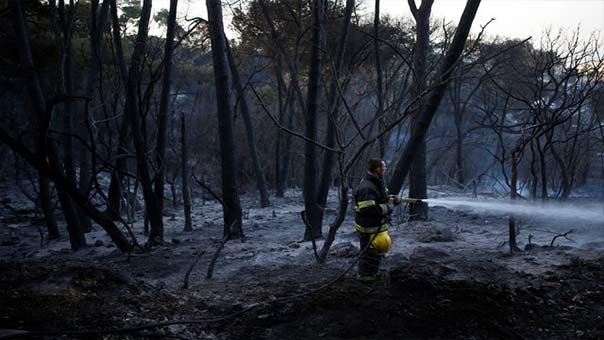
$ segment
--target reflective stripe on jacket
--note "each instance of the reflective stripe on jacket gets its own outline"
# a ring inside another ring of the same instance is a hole
[[[386,223],[386,217],[393,211],[393,205],[388,202],[388,198],[384,184],[382,179],[372,175],[368,174],[361,181],[356,189],[354,194],[355,210],[355,229],[363,233],[374,233],[378,230],[381,232],[389,229]]]

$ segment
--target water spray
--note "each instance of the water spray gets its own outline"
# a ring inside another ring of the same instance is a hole
[[[533,217],[571,221],[575,223],[579,221],[583,223],[592,224],[600,224],[604,223],[604,212],[601,207],[601,202],[582,202],[575,204],[569,203],[547,202],[496,200],[486,199],[477,200],[477,199],[470,200],[463,198],[458,199],[454,198],[436,198],[417,200],[435,205],[453,208],[469,209],[481,212],[486,212],[504,214],[515,216]]]

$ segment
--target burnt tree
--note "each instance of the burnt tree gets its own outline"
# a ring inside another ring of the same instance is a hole
[[[465,7],[453,39],[447,51],[436,80],[421,108],[414,131],[409,140],[406,144],[398,161],[394,172],[388,186],[391,193],[398,194],[409,171],[412,162],[417,152],[424,140],[428,129],[443,97],[446,91],[451,76],[462,53],[473,21],[481,1],[479,0],[468,0]]]
[[[414,47],[413,61],[414,81],[411,86],[410,92],[412,96],[417,98],[422,94],[426,87],[426,82],[427,74],[426,65],[428,56],[430,37],[430,18],[431,10],[434,0],[423,0],[419,8],[416,7],[415,0],[408,0],[409,7],[416,22],[416,41]],[[427,197],[426,160],[426,146],[425,139],[422,139],[415,151],[415,156],[411,165],[409,179],[409,197],[416,198],[422,199]],[[428,207],[427,203],[421,202],[409,204],[409,210],[410,220],[426,220],[428,217]],[[421,111],[425,103],[424,97],[420,97],[417,102],[415,108],[411,114],[410,134],[412,139],[416,132],[419,122]]]
[[[48,132],[53,106],[47,104],[36,74],[26,29],[24,15],[20,0],[11,0],[9,4],[13,15],[17,37],[18,49],[24,76],[27,80],[27,89],[32,108],[34,121],[38,129],[38,137],[35,151],[31,151],[23,142],[10,136],[8,131],[0,131],[0,139],[23,158],[43,176],[54,182],[64,195],[68,195],[86,213],[107,232],[118,248],[123,251],[128,251],[132,248],[131,244],[113,222],[96,208],[65,175],[57,158],[56,146],[48,141]],[[75,238],[72,242],[72,249],[77,250],[77,246],[82,246]],[[71,230],[70,235],[70,240],[72,240]]]
[[[323,15],[323,0],[314,0],[312,9],[313,15],[312,37],[311,58],[309,70],[307,92],[307,103],[305,115],[305,136],[306,138],[304,152],[305,157],[304,170],[303,192],[306,218],[310,227],[305,229],[304,239],[309,240],[322,237],[322,217],[323,213],[318,201],[317,182],[317,153],[315,145],[309,141],[316,141],[317,133],[316,119],[318,110],[318,100],[320,77],[321,55],[321,22]]]
[[[329,102],[328,111],[326,116],[327,122],[327,130],[325,140],[326,147],[334,148],[335,144],[338,113],[340,102],[338,94],[338,88],[343,65],[343,59],[346,48],[350,23],[355,4],[355,0],[347,0],[345,10],[344,19],[342,25],[342,30],[339,39],[333,69],[333,73],[329,90]],[[325,150],[324,155],[318,195],[319,195],[318,202],[321,207],[325,207],[327,200],[330,184],[331,186],[332,173],[335,161],[335,154],[329,150]]]
[[[164,186],[166,170],[165,171],[166,139],[168,124],[168,116],[170,101],[171,78],[172,68],[172,63],[174,48],[174,43],[176,20],[176,13],[178,0],[171,0],[167,24],[167,29],[164,53],[163,63],[162,84],[160,96],[160,102],[158,116],[158,124],[157,141],[155,155],[157,170],[155,177],[154,189],[160,209],[160,216],[163,212],[164,200]]]
[[[229,76],[225,50],[226,46],[224,32],[221,0],[206,0],[208,12],[208,24],[210,36],[216,92],[218,123],[221,157],[221,166],[224,218],[224,237],[231,239],[240,239],[243,235],[242,218],[237,181],[237,167],[235,157],[235,148],[233,131],[232,112],[230,104]]]
[[[256,143],[256,139],[253,127],[249,108],[244,89],[229,43],[225,36],[226,53],[232,78],[233,87],[237,94],[238,98],[240,112],[245,126],[250,155],[254,166],[254,170],[256,178],[256,182],[260,198],[261,207],[268,207],[270,204],[267,186],[265,179],[264,172],[260,163]]]

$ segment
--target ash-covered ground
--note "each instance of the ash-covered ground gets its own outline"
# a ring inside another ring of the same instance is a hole
[[[604,258],[604,226],[602,221],[589,222],[526,216],[520,219],[519,245],[524,250],[530,237],[530,246],[522,253],[509,255],[507,244],[508,215],[467,208],[431,207],[429,222],[407,222],[403,205],[393,215],[390,231],[394,246],[383,262],[384,280],[362,284],[354,279],[358,249],[357,236],[352,225],[352,209],[339,231],[326,264],[320,265],[315,262],[311,242],[302,242],[304,226],[300,218],[303,202],[300,190],[290,190],[284,198],[272,198],[272,207],[260,208],[255,195],[243,196],[245,240],[227,242],[216,263],[211,280],[205,278],[209,263],[222,239],[222,210],[217,202],[195,200],[193,210],[193,232],[183,232],[184,218],[180,209],[167,209],[165,243],[146,252],[120,253],[99,227],[86,235],[89,247],[75,253],[71,252],[65,231],[60,240],[40,242],[40,230],[45,233],[43,222],[30,203],[10,186],[4,186],[0,199],[4,202],[0,221],[0,328],[46,332],[46,338],[57,338],[60,332],[102,330],[98,333],[72,333],[65,337],[111,339],[134,338],[235,339],[240,338],[288,339],[455,338],[604,338]],[[181,320],[192,322],[157,328],[111,332],[118,328]],[[430,198],[470,197],[448,188],[430,189]],[[335,218],[337,197],[331,195],[325,225]],[[139,243],[144,243],[142,216],[132,226]],[[201,259],[190,274],[188,290],[183,288],[185,273],[197,258]],[[558,237],[551,248],[552,238],[571,230],[567,237]],[[480,195],[476,200],[492,199],[492,195]]]

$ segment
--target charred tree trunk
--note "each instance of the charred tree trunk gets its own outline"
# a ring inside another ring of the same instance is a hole
[[[115,167],[112,171],[110,184],[108,192],[107,212],[114,220],[118,220],[121,215],[122,200],[124,196],[124,183],[123,176],[127,171],[127,167],[128,145],[131,139],[130,128],[128,122],[128,118],[126,114],[124,114],[121,121],[118,136],[118,144],[115,156]]]
[[[80,227],[77,209],[71,195],[67,193],[64,187],[58,185],[57,191],[67,226],[71,249],[76,251],[86,246],[86,240],[83,232]],[[63,174],[60,162],[59,164],[57,149],[53,142],[48,145],[48,158],[50,167],[53,168],[55,172]],[[74,188],[76,187],[72,178],[64,177],[65,181]]]
[[[186,139],[186,125],[184,112],[182,112],[180,117],[181,133],[181,163],[182,185],[183,203],[185,218],[185,222],[184,231],[192,231],[191,204],[190,185],[188,163],[188,153]]]
[[[513,150],[511,153],[511,190],[510,197],[512,201],[515,201],[517,196],[517,180],[518,172],[517,168],[518,158],[518,150]],[[510,253],[512,253],[520,251],[517,245],[516,237],[517,231],[515,218],[511,215],[509,218],[509,245]]]
[[[80,127],[82,138],[86,141],[94,142],[94,136],[89,135],[89,131],[90,117],[94,117],[97,103],[96,96],[96,87],[101,69],[103,48],[102,37],[108,14],[109,6],[109,0],[104,0],[99,10],[97,0],[93,0],[90,5],[91,9],[90,18],[90,55],[91,59],[90,68],[86,82],[86,87],[85,92],[88,99],[85,115],[81,121],[82,125]],[[80,165],[79,182],[78,186],[83,196],[89,197],[92,178],[91,160],[92,156],[90,150],[80,142],[79,147]],[[80,213],[80,221],[85,232],[91,231],[92,227],[90,218],[86,213]]]
[[[48,114],[45,100],[34,67],[25,26],[25,21],[20,0],[10,0],[10,4],[15,22],[15,29],[17,33],[19,53],[25,76],[27,80],[28,90],[35,117],[39,121],[40,127],[38,147],[37,153],[31,152],[25,145],[10,137],[6,131],[0,132],[0,139],[21,156],[42,175],[53,181],[64,193],[68,193],[93,220],[105,230],[121,251],[128,251],[133,247],[130,243],[111,220],[100,212],[82,196],[78,188],[66,179],[56,158],[56,153],[53,145],[48,145],[46,136],[50,119]],[[72,243],[72,247],[77,246],[82,246],[81,239],[74,239],[77,243]],[[52,160],[50,164],[46,163],[47,159]],[[79,235],[84,236],[80,231]]]
[[[60,237],[60,233],[58,227],[53,211],[52,199],[51,198],[49,180],[45,177],[39,174],[39,194],[38,199],[40,207],[44,215],[45,221],[47,227],[49,240],[57,239]]]
[[[539,138],[537,138],[536,141],[537,149],[539,154],[541,185],[541,200],[548,200],[548,194],[547,173],[546,164],[545,151],[545,147],[542,148]]]
[[[66,179],[58,161],[54,161],[49,164],[45,162],[46,155],[32,152],[24,145],[17,140],[10,137],[7,131],[0,130],[0,141],[5,143],[22,157],[41,174],[54,182],[57,187],[63,189],[63,192],[69,195],[79,206],[83,210],[98,224],[104,229],[119,249],[123,252],[127,252],[132,249],[132,245],[109,217],[101,212],[81,195],[79,189]],[[54,146],[48,145],[47,147],[49,151],[48,158],[52,160]],[[10,0],[17,3],[20,0]]]
[[[456,180],[458,188],[465,188],[465,174],[463,160],[463,143],[462,122],[463,114],[461,111],[455,110],[454,115],[456,134]]]
[[[239,100],[239,108],[245,127],[248,141],[250,156],[252,158],[261,205],[261,207],[267,207],[270,205],[269,196],[264,174],[258,155],[256,144],[256,139],[251,119],[250,112],[245,94],[238,70],[229,44],[225,36],[225,41],[226,53],[232,78],[233,88],[237,93]]]
[[[71,96],[73,91],[72,76],[73,72],[71,44],[74,6],[72,1],[70,1],[70,8],[67,13],[64,1],[60,0],[57,7],[56,1],[52,0],[49,3],[52,25],[55,31],[55,34],[60,47],[59,76],[57,84],[58,91],[62,94],[67,96]],[[76,175],[73,154],[73,142],[72,138],[73,124],[73,107],[71,99],[67,99],[62,106],[61,117],[61,127],[65,134],[62,143],[62,153],[61,155],[52,142],[49,152],[51,166],[63,169],[66,179],[75,185],[76,181]],[[62,188],[57,188],[58,195],[67,226],[72,250],[77,250],[86,245],[78,210],[71,198]],[[62,155],[62,165],[58,161]]]
[[[538,178],[536,168],[536,154],[534,148],[534,139],[531,139],[530,143],[531,153],[530,169],[531,177],[531,185],[530,196],[531,200],[535,200],[537,198],[537,194]]]
[[[337,231],[345,220],[346,214],[348,207],[348,185],[346,182],[346,177],[341,170],[339,178],[340,182],[339,189],[339,198],[338,213],[336,218],[329,228],[328,234],[319,253],[318,257],[319,257],[318,261],[321,263],[325,262],[330,249],[332,244],[335,239]],[[343,159],[340,157],[340,164],[343,164]]]
[[[90,161],[91,156],[89,150],[85,146],[81,145],[79,147],[79,161],[80,167],[79,172],[79,179],[78,186],[83,196],[89,198],[90,194],[89,190],[91,181],[92,172]],[[79,214],[79,219],[83,232],[87,233],[92,231],[92,226],[90,217],[82,211],[80,209]],[[82,137],[86,139],[87,135],[85,132]]]
[[[417,121],[417,128],[411,136],[404,149],[396,165],[395,171],[389,183],[388,187],[393,194],[398,194],[409,171],[412,162],[418,149],[423,141],[437,109],[443,97],[456,63],[461,55],[473,21],[480,4],[480,0],[468,0],[454,36],[448,51],[445,57],[435,84],[423,106]]]
[[[316,140],[317,134],[316,119],[318,111],[318,97],[320,78],[321,50],[321,25],[323,5],[323,0],[314,0],[312,9],[313,13],[312,43],[309,74],[308,78],[307,95],[307,108],[305,114],[305,137],[311,140]],[[304,179],[303,192],[305,207],[305,215],[310,227],[305,230],[304,240],[310,240],[322,237],[322,211],[318,203],[317,178],[316,147],[311,143],[306,140],[305,145]]]
[[[216,91],[218,122],[221,157],[221,165],[224,218],[224,236],[230,239],[238,239],[243,237],[242,216],[238,191],[234,137],[233,132],[232,113],[230,105],[229,77],[225,52],[225,46],[223,20],[221,4],[221,0],[206,0],[209,20],[208,24],[210,35]]]
[[[336,127],[338,116],[339,105],[340,101],[338,93],[338,83],[340,80],[340,75],[342,68],[343,58],[347,43],[351,17],[355,4],[355,0],[346,0],[345,16],[342,25],[343,25],[339,39],[334,66],[334,72],[329,91],[330,100],[328,110],[326,115],[327,123],[326,121],[327,129],[325,140],[325,145],[331,148],[335,147],[335,141]],[[318,193],[318,204],[322,207],[326,206],[329,189],[330,188],[335,157],[333,152],[325,150],[324,154],[322,170]]]
[[[384,124],[383,118],[384,110],[384,102],[383,79],[381,59],[379,43],[380,19],[380,0],[375,0],[374,22],[373,31],[374,36],[373,43],[376,72],[376,88],[377,110],[375,115],[378,125],[378,131],[382,131]],[[382,135],[379,139],[379,154],[381,159],[385,159],[386,147],[386,135]],[[426,3],[431,1],[422,1]]]
[[[289,94],[284,96],[287,91],[283,79],[278,72],[281,72],[281,64],[280,56],[276,55],[274,58],[275,71],[277,80],[277,91],[279,114],[279,123],[281,126],[285,126],[286,107],[286,103],[289,98]],[[278,128],[275,143],[275,152],[274,156],[275,162],[274,172],[275,180],[275,188],[277,192],[277,197],[283,197],[279,195],[279,188],[282,187],[283,180],[281,177],[281,164],[283,144],[283,138],[284,134],[282,130]]]
[[[160,96],[160,103],[158,115],[158,122],[157,143],[155,153],[157,172],[155,176],[154,190],[156,195],[159,207],[159,211],[160,217],[163,213],[164,201],[165,165],[164,163],[166,151],[166,137],[168,125],[168,117],[170,98],[172,63],[173,56],[177,6],[178,0],[170,0],[170,7],[168,17],[166,38],[163,63],[162,86]]]
[[[145,49],[148,32],[148,27],[151,11],[151,0],[143,0],[142,12],[139,24],[135,47],[132,55],[128,78],[126,85],[126,114],[129,120],[135,149],[137,166],[137,171],[139,175],[144,197],[147,214],[149,219],[150,229],[148,242],[153,243],[162,242],[164,232],[161,205],[153,190],[153,185],[147,162],[146,144],[143,136],[141,114],[137,92],[139,82],[141,78],[140,74],[142,67],[142,60]]]
[[[120,123],[118,138],[118,144],[115,156],[115,167],[112,171],[111,180],[108,194],[107,213],[116,221],[121,214],[121,202],[123,195],[123,175],[127,170],[127,164],[126,157],[128,154],[128,146],[130,143],[131,137],[127,114],[124,114]],[[128,80],[128,71],[125,59],[120,32],[120,27],[116,0],[111,0],[111,17],[113,41],[120,75],[125,85]]]
[[[289,181],[291,157],[291,153],[292,143],[293,139],[291,134],[286,134],[285,139],[285,143],[283,153],[282,165],[280,171],[280,175],[281,181],[277,187],[276,197],[283,197],[288,185]],[[290,131],[294,128],[294,122],[296,99],[294,94],[293,89],[290,89],[288,100],[287,126]]]
[[[553,157],[556,162],[557,163],[561,173],[561,180],[562,192],[559,199],[567,200],[570,195],[572,186],[572,182],[565,164],[561,157],[555,148],[554,144],[551,144],[550,149]]]
[[[426,87],[426,66],[429,48],[430,22],[429,24],[431,10],[434,0],[423,0],[419,8],[416,7],[415,0],[408,0],[409,6],[416,22],[416,42],[414,48],[413,64],[416,80],[412,86],[411,93],[413,98],[417,98],[422,94]],[[411,164],[409,184],[409,197],[416,198],[422,199],[427,197],[426,160],[426,144],[424,138],[415,151],[416,155]],[[427,220],[428,216],[428,204],[423,202],[409,204],[409,220]],[[412,139],[418,128],[419,117],[424,106],[425,100],[421,97],[417,102],[414,110],[411,115],[410,134]]]

